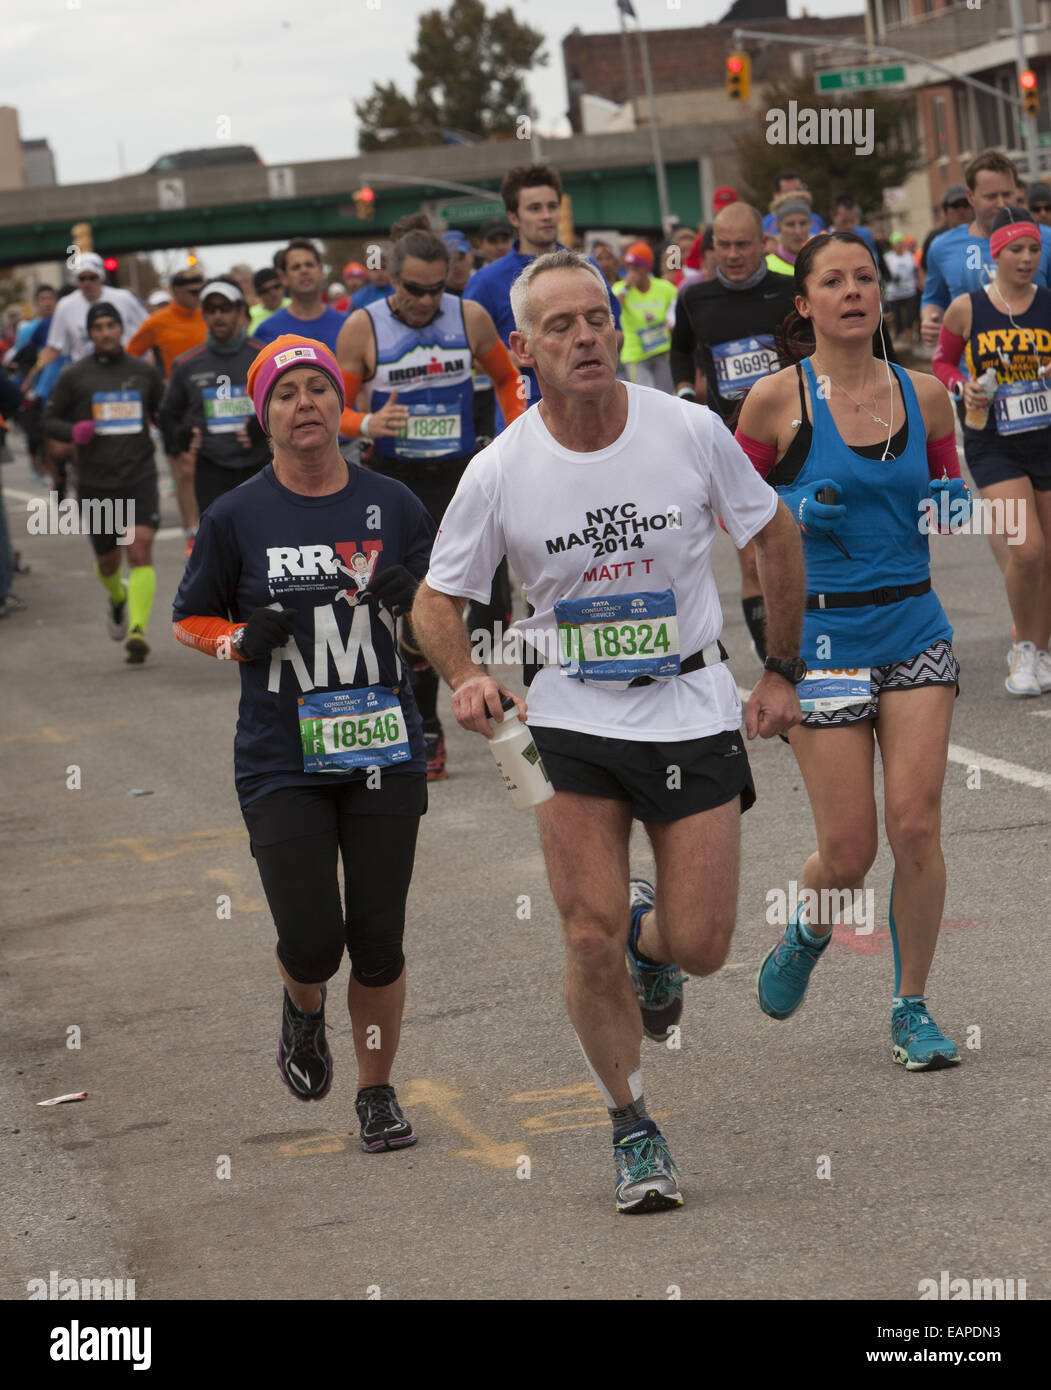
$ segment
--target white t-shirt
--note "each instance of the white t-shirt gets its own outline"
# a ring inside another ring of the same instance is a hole
[[[90,354],[93,349],[87,326],[87,315],[91,306],[79,289],[58,301],[50,326],[46,346],[52,348],[76,361]],[[147,316],[147,311],[130,291],[103,284],[98,302],[110,303],[117,309],[123,322],[122,345],[126,347],[134,333]]]
[[[891,283],[887,285],[886,296],[888,302],[911,298],[917,291],[917,269],[914,257],[907,252],[889,251],[884,254],[884,261],[892,277]]]
[[[537,407],[526,412],[471,461],[446,512],[433,548],[427,582],[436,591],[488,603],[494,569],[505,552],[537,612],[515,627],[544,633],[548,661],[556,651],[554,604],[557,600],[673,590],[682,660],[715,642],[722,630],[722,613],[708,559],[720,516],[737,548],[743,548],[775,515],[777,499],[715,413],[651,388],[621,382],[628,395],[628,418],[622,434],[609,448],[587,453],[569,451],[552,438]],[[726,664],[717,665],[634,689],[608,689],[566,677],[556,664],[541,669],[528,692],[530,723],[641,742],[673,742],[705,737],[740,726],[741,708],[735,681]]]

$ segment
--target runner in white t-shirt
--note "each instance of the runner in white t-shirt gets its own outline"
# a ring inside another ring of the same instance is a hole
[[[543,399],[472,460],[447,511],[413,613],[414,627],[428,657],[453,688],[452,707],[462,727],[490,736],[489,713],[499,722],[504,688],[473,661],[460,614],[467,600],[487,597],[494,564],[505,551],[536,612],[522,623],[528,638],[554,664],[538,673],[529,695],[529,722],[556,795],[536,809],[549,880],[565,928],[569,1014],[613,1120],[618,1211],[649,1211],[683,1203],[666,1143],[644,1107],[640,1063],[640,1033],[663,1041],[681,1014],[683,973],[712,974],[725,959],[735,920],[741,815],[755,797],[740,731],[741,705],[719,639],[723,617],[708,560],[719,514],[739,549],[755,538],[766,581],[771,662],[748,703],[747,733],[771,738],[801,720],[795,690],[804,587],[799,531],[715,414],[661,392],[614,379],[619,355],[605,287],[597,270],[577,252],[560,251],[539,258],[523,271],[510,293],[517,326],[511,350],[537,373]],[[630,877],[628,847],[633,818],[645,823],[657,861],[658,887]],[[556,629],[573,649],[560,659]]]
[[[46,344],[36,365],[37,372],[58,356],[66,355],[75,362],[92,353],[93,346],[87,325],[87,315],[92,304],[100,302],[111,303],[118,311],[123,327],[122,346],[126,346],[139,326],[147,318],[147,311],[132,292],[105,284],[105,271],[101,257],[92,252],[80,253],[77,264],[78,290],[60,300],[53,315]]]

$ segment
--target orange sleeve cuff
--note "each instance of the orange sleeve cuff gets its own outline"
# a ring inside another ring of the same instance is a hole
[[[477,359],[484,370],[493,379],[495,392],[506,423],[510,423],[525,411],[525,398],[524,383],[513,363],[506,346],[498,340],[494,347]]]
[[[232,648],[231,639],[234,633],[245,625],[217,618],[200,616],[191,616],[173,623],[173,634],[179,642],[218,659],[241,661],[245,660]]]
[[[340,419],[339,434],[346,438],[357,438],[361,432],[361,423],[366,417],[367,412],[360,412],[347,408],[342,413]]]

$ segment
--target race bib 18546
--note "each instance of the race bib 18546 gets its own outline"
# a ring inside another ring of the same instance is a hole
[[[388,687],[374,686],[366,688],[312,693],[299,698],[299,720],[305,772],[342,772],[374,765],[387,765],[409,760],[412,756],[403,711],[397,694]]]

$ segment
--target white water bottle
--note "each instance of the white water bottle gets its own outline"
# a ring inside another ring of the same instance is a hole
[[[502,723],[489,719],[494,731],[489,743],[490,749],[512,798],[515,809],[529,809],[551,798],[554,794],[554,789],[549,779],[530,731],[519,721],[515,702],[507,695],[500,700],[504,715]]]

